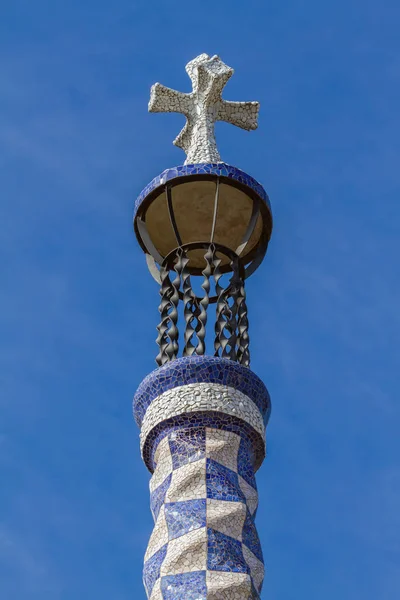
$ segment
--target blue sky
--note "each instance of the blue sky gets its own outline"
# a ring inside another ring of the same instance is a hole
[[[0,152],[1,210],[0,365],[0,596],[6,600],[145,599],[140,567],[152,524],[148,500],[148,475],[139,457],[138,432],[131,416],[131,397],[143,377],[154,368],[158,294],[130,226],[134,198],[155,174],[184,160],[183,152],[171,145],[183,122],[183,116],[147,114],[150,85],[157,81],[186,92],[190,87],[184,64],[202,52],[218,55],[237,71],[225,90],[225,99],[261,101],[259,130],[250,134],[226,124],[217,124],[217,139],[222,158],[262,181],[270,196],[276,225],[266,261],[248,283],[253,370],[266,382],[273,400],[268,457],[259,473],[260,508],[257,519],[267,568],[263,599],[394,600],[400,596],[399,336],[400,100],[400,5],[397,1],[339,0],[333,3],[300,0],[276,1],[167,2],[16,0],[3,4],[0,25]]]

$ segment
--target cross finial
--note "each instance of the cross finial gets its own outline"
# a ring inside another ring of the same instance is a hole
[[[210,58],[207,54],[201,54],[186,65],[186,70],[192,82],[193,89],[191,93],[184,93],[173,90],[158,83],[152,85],[149,106],[149,112],[176,112],[184,114],[187,119],[185,126],[174,141],[175,145],[183,149],[187,155],[185,164],[206,163],[215,163],[221,160],[216,144],[214,129],[215,121],[225,121],[247,130],[256,129],[259,107],[259,102],[233,102],[223,100],[221,96],[223,88],[235,71],[228,66],[216,55]]]

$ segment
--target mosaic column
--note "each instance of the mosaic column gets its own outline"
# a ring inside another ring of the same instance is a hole
[[[258,498],[255,474],[264,460],[266,428],[270,413],[270,399],[265,385],[250,369],[249,323],[244,281],[262,264],[272,231],[272,215],[268,197],[262,185],[242,170],[222,162],[217,149],[214,130],[215,121],[222,120],[248,130],[257,128],[258,102],[226,102],[220,94],[234,71],[215,56],[202,54],[186,66],[193,88],[188,95],[157,84],[152,87],[149,108],[150,112],[182,112],[188,121],[174,143],[187,153],[185,164],[165,170],[148,184],[137,198],[134,211],[134,229],[152,275],[160,287],[157,367],[140,385],[134,397],[134,416],[139,427],[142,458],[151,474],[150,505],[155,524],[144,558],[144,586],[149,600],[259,600],[264,576],[263,556],[255,524]]]
[[[150,483],[150,503],[155,525],[145,556],[144,581],[149,600],[204,599],[248,600],[259,598],[264,575],[263,556],[254,521],[258,502],[255,474],[265,455],[265,427],[270,411],[269,395],[262,381],[248,369],[232,361],[213,357],[198,356],[176,360],[151,373],[141,384],[135,397],[135,415],[141,430],[141,447],[144,461],[153,474]]]

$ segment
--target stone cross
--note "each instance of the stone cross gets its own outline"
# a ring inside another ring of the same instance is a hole
[[[188,154],[184,164],[209,163],[222,162],[217,148],[214,129],[216,121],[224,121],[247,130],[256,130],[259,107],[259,102],[235,102],[223,100],[221,96],[224,87],[235,71],[223,63],[217,55],[210,58],[207,54],[202,54],[186,65],[186,70],[192,82],[193,88],[192,93],[182,93],[166,87],[159,83],[154,84],[151,89],[149,112],[175,112],[185,114],[187,121],[185,126],[174,141],[175,145],[183,149]]]

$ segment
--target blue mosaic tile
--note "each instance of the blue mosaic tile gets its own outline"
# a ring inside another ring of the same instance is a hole
[[[160,576],[160,571],[161,567],[166,555],[168,545],[166,544],[158,551],[144,564],[143,577],[144,584],[147,592],[149,598],[155,583]]]
[[[212,499],[245,503],[246,500],[240,488],[237,473],[215,461],[211,459],[207,459],[206,464],[206,478],[207,498],[212,498]]]
[[[206,499],[196,499],[187,501],[169,503],[165,504],[165,515],[168,528],[168,538],[169,540],[177,538],[189,532],[206,526]]]
[[[262,550],[259,538],[254,522],[254,516],[253,518],[247,510],[246,517],[242,533],[242,538],[243,544],[245,544],[262,563],[263,561],[263,557]]]
[[[246,436],[242,436],[241,441],[239,446],[238,459],[238,474],[250,485],[255,489],[257,489],[256,481],[254,471],[254,466],[255,460],[254,453],[250,439]]]
[[[150,506],[153,517],[156,522],[160,509],[164,502],[166,494],[170,485],[172,477],[172,474],[169,474],[162,484],[155,489],[151,494],[150,499]]]
[[[153,190],[178,177],[183,177],[201,173],[210,175],[216,175],[237,181],[250,188],[257,193],[260,198],[267,206],[271,212],[271,207],[269,199],[266,192],[261,184],[252,177],[239,169],[225,163],[202,163],[193,165],[182,165],[165,170],[151,181],[142,191],[136,200],[134,210],[134,217],[145,199]]]
[[[162,577],[161,582],[161,590],[163,600],[207,600],[206,577],[206,571],[198,571]]]
[[[185,430],[206,427],[219,429],[235,433],[242,437],[247,437],[251,446],[254,463],[253,471],[257,471],[265,456],[265,443],[260,434],[256,431],[248,424],[240,419],[230,415],[220,412],[204,411],[205,412],[188,413],[179,415],[163,421],[153,428],[147,437],[143,449],[143,459],[150,472],[153,472],[155,467],[154,455],[161,440],[175,432],[183,429]]]
[[[200,428],[174,430],[168,437],[170,450],[172,456],[173,468],[176,469],[183,465],[197,461],[205,457],[206,432],[204,427]]]
[[[209,528],[207,532],[208,534],[208,543],[207,566],[208,570],[245,573],[249,573],[249,568],[244,558],[242,548],[242,544],[238,541],[228,536]]]
[[[255,404],[263,416],[265,425],[270,417],[271,404],[270,397],[264,383],[249,369],[233,361],[223,358],[208,356],[193,356],[179,358],[162,366],[151,373],[142,381],[134,397],[134,415],[137,423],[140,427],[147,409],[153,399],[166,391],[182,385],[201,382],[222,384],[234,388],[247,395]]]

